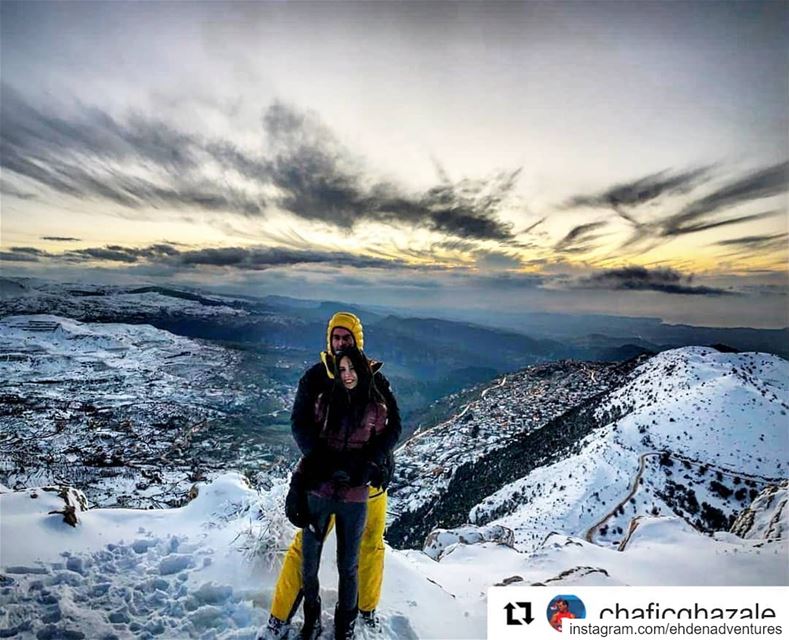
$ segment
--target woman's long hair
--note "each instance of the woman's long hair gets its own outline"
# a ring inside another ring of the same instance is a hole
[[[329,413],[335,416],[354,409],[354,413],[363,412],[370,401],[385,402],[381,393],[377,388],[371,364],[363,352],[356,347],[349,347],[340,351],[333,356],[333,364],[334,382],[329,400]],[[358,380],[355,388],[351,391],[345,388],[340,375],[340,363],[344,357],[348,357],[352,364]],[[330,424],[335,421],[330,419]]]

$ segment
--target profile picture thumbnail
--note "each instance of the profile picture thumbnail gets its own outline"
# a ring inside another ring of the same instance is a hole
[[[547,618],[551,626],[558,631],[562,631],[562,624],[565,619],[583,619],[586,615],[585,606],[581,600],[576,596],[572,595],[558,595],[551,600],[547,609]]]

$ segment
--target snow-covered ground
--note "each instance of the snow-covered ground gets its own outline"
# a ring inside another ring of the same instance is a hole
[[[83,512],[71,496],[79,520],[74,528],[63,519],[64,501],[55,491],[33,490],[0,493],[0,633],[2,637],[71,638],[252,638],[267,618],[280,555],[295,530],[282,517],[283,482],[260,494],[247,486],[242,476],[228,474],[200,487],[197,497],[183,508],[165,510],[91,509]],[[677,517],[645,519],[633,533],[623,553],[560,534],[550,534],[533,553],[522,553],[507,545],[488,542],[473,544],[455,543],[445,549],[439,562],[419,550],[397,551],[387,547],[383,595],[379,610],[384,628],[379,636],[360,628],[356,638],[398,640],[413,638],[484,638],[487,588],[495,584],[656,585],[787,585],[787,539],[764,539],[756,529],[748,540],[724,532],[713,537],[702,536]],[[326,545],[321,571],[322,594],[328,624],[336,597],[336,569],[332,535]],[[774,520],[780,499],[771,499],[771,508],[759,510],[758,521]],[[294,621],[292,638],[300,625],[300,613]]]
[[[398,513],[413,512],[431,503],[446,490],[458,468],[466,464],[474,464],[507,448],[513,440],[529,432],[537,430],[575,406],[621,382],[618,364],[587,362],[561,361],[531,366],[524,370],[501,378],[485,389],[459,412],[447,420],[425,431],[416,433],[397,450],[397,469],[393,484],[391,507]]]
[[[267,402],[270,407],[284,407],[289,398],[282,386],[266,389],[246,384],[239,371],[239,352],[184,337],[144,324],[88,323],[53,315],[3,316],[0,327],[0,480],[12,486],[33,486],[56,482],[76,484],[96,502],[107,505],[140,506],[179,503],[200,471],[210,472],[212,459],[222,453],[240,458],[247,444],[260,465],[260,449],[245,441],[242,433],[233,435],[233,450],[219,445],[234,416]]]
[[[0,309],[4,315],[52,314],[82,320],[89,320],[110,315],[129,317],[166,314],[176,316],[197,318],[214,317],[242,317],[248,315],[248,311],[232,306],[237,300],[229,296],[217,296],[176,292],[181,296],[168,295],[156,287],[112,286],[82,283],[78,284],[61,283],[35,279],[17,278],[0,278]]]

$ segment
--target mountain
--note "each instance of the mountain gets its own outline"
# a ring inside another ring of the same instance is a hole
[[[453,528],[467,521],[477,525],[500,526],[513,531],[515,549],[533,551],[550,531],[559,531],[599,545],[618,547],[626,544],[635,520],[659,515],[677,517],[702,534],[729,529],[739,513],[767,487],[786,480],[789,362],[771,355],[748,353],[724,353],[708,348],[692,347],[664,352],[646,360],[589,369],[589,363],[568,363],[564,371],[537,366],[502,380],[449,421],[411,439],[399,451],[399,467],[392,491],[393,516],[388,536],[394,546],[413,546],[437,526]],[[588,384],[593,373],[597,389]]]
[[[293,398],[293,387],[261,374],[247,354],[178,336],[145,324],[85,323],[53,315],[4,316],[0,321],[0,423],[3,429],[0,438],[1,481],[15,487],[59,482],[82,487],[93,504],[139,506],[180,504],[193,481],[226,468],[257,470],[276,463],[291,451],[290,431],[276,431],[271,413],[289,413]]]
[[[384,372],[396,390],[407,433],[433,417],[427,407],[438,399],[531,363],[567,357],[593,358],[618,356],[616,342],[579,349],[556,341],[534,338],[511,331],[439,319],[399,317],[378,308],[375,312],[362,306],[330,301],[305,301],[284,297],[227,296],[164,286],[116,286],[4,280],[4,295],[0,300],[0,316],[47,314],[81,321],[120,324],[146,324],[179,336],[204,341],[242,353],[250,373],[257,365],[260,379],[273,379],[295,387],[301,373],[318,359],[318,352],[324,348],[326,321],[339,309],[353,310],[363,318],[368,354],[385,362]],[[275,428],[288,429],[285,415]]]
[[[502,377],[491,386],[483,390],[458,413],[446,421],[414,435],[397,452],[397,469],[390,492],[390,510],[397,515],[390,523],[388,536],[395,547],[408,547],[421,542],[430,530],[437,526],[456,526],[466,521],[470,509],[501,486],[523,477],[528,471],[566,453],[567,449],[597,426],[592,409],[606,391],[616,387],[638,363],[639,359],[619,364],[563,361],[529,367],[517,373]]]

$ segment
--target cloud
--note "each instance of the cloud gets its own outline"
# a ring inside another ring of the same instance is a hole
[[[130,209],[148,208],[230,213],[261,218],[272,209],[281,209],[303,219],[324,222],[346,230],[364,221],[402,224],[463,238],[503,240],[512,239],[512,226],[497,219],[498,211],[512,192],[520,170],[502,172],[483,180],[464,179],[454,183],[445,178],[429,189],[413,193],[396,184],[372,177],[359,158],[354,157],[315,116],[275,102],[264,112],[262,124],[268,146],[268,156],[245,151],[228,141],[185,132],[142,114],[133,114],[122,122],[97,108],[85,109],[77,115],[57,115],[33,107],[11,86],[3,84],[3,108],[0,117],[0,162],[3,168],[60,194],[109,202]]]
[[[604,221],[600,221],[576,226],[572,229],[554,246],[554,250],[563,253],[584,253],[594,249],[598,246],[593,242],[602,236],[595,232],[608,224]]]
[[[71,250],[58,254],[27,247],[14,247],[2,254],[4,260],[29,261],[44,259],[73,263],[88,262],[117,262],[133,265],[161,266],[170,269],[189,269],[197,267],[219,267],[243,270],[260,270],[297,265],[323,265],[335,267],[350,267],[362,269],[404,269],[412,271],[440,271],[445,268],[440,265],[414,265],[399,259],[359,255],[341,251],[304,250],[263,247],[230,247],[183,250],[169,243],[160,243],[142,247],[127,247],[119,245],[112,245]]]
[[[33,254],[23,253],[19,253],[11,251],[0,251],[0,261],[25,262],[39,262],[39,256]]]
[[[762,255],[775,252],[776,251],[789,249],[789,233],[784,232],[774,234],[747,236],[739,238],[724,240],[716,242],[715,245],[735,249],[734,253],[747,253],[751,255],[757,254]]]
[[[522,266],[521,261],[515,256],[499,251],[478,251],[475,255],[477,267],[485,271],[496,271],[517,269]]]
[[[263,205],[261,194],[249,194],[232,187],[226,181],[207,180],[203,167],[213,163],[231,169],[223,160],[232,155],[229,145],[211,145],[199,136],[180,132],[165,124],[138,114],[132,115],[126,123],[121,123],[99,109],[85,109],[79,116],[68,118],[39,110],[25,101],[21,94],[6,84],[2,84],[3,108],[0,114],[0,161],[4,168],[60,193],[80,198],[105,200],[131,209],[148,208],[196,209],[206,211],[226,211],[244,215],[260,215]]]
[[[673,269],[669,268],[648,269],[641,266],[629,266],[621,268],[602,271],[578,279],[572,283],[571,288],[640,291],[655,291],[672,294],[693,295],[732,295],[732,291],[704,286],[691,286],[692,276],[685,276]]]
[[[181,252],[166,262],[187,266],[212,266],[231,267],[242,269],[262,270],[277,267],[310,264],[327,264],[335,266],[347,266],[361,268],[378,268],[409,267],[404,261],[382,259],[356,255],[345,252],[336,252],[271,248],[248,248],[235,247],[229,248],[205,249]]]
[[[275,103],[264,113],[264,127],[276,151],[272,166],[272,180],[284,194],[279,204],[282,208],[303,218],[327,222],[348,230],[362,220],[418,226],[463,238],[507,240],[512,237],[512,226],[496,219],[497,211],[513,189],[520,170],[500,173],[487,180],[462,180],[454,184],[447,180],[421,193],[410,194],[393,183],[371,179],[358,162],[316,118],[296,111],[280,103]]]
[[[646,176],[637,180],[612,186],[604,191],[596,194],[575,196],[566,203],[565,207],[589,206],[594,207],[610,207],[618,210],[624,207],[634,207],[668,195],[685,194],[708,179],[710,167],[702,167],[683,172],[673,173],[667,170]]]
[[[37,256],[41,256],[48,255],[46,251],[37,248],[31,247],[13,247],[9,250],[15,253],[32,255]]]
[[[789,187],[789,163],[783,162],[756,170],[734,179],[703,196],[695,199],[681,207],[676,213],[657,218],[644,219],[637,212],[638,207],[647,203],[658,205],[664,210],[669,207],[676,208],[669,199],[684,195],[710,181],[712,168],[704,167],[677,173],[666,171],[649,175],[633,182],[616,185],[600,193],[573,197],[563,206],[568,207],[589,206],[610,208],[619,218],[627,222],[632,228],[632,234],[620,249],[648,241],[652,248],[679,236],[747,222],[753,222],[785,212],[778,210],[755,213],[730,213],[731,208],[786,192]]]
[[[544,222],[547,218],[548,217],[544,217],[529,226],[520,233],[525,234],[529,233]]]
[[[707,218],[723,209],[728,209],[736,205],[784,193],[789,187],[789,163],[784,162],[757,170],[727,184],[684,207],[680,212],[661,221],[662,235],[667,236],[677,235],[711,227]],[[742,217],[739,221],[750,218]]]
[[[60,236],[41,236],[41,240],[61,242],[81,241],[80,238]]]
[[[24,200],[30,200],[35,198],[35,195],[18,188],[3,178],[0,178],[0,195],[9,196]]]

